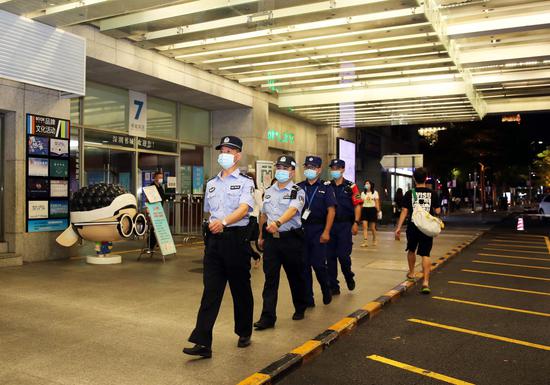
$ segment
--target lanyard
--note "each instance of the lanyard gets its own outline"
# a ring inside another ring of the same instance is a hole
[[[319,187],[319,186],[316,187],[312,195],[311,201],[309,198],[309,194],[307,192],[307,185],[306,187],[306,199],[307,209],[309,210],[314,199],[317,191]]]

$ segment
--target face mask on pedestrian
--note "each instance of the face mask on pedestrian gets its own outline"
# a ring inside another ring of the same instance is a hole
[[[158,180],[159,185],[160,184],[163,184],[164,180],[162,178]]]
[[[235,155],[228,153],[220,153],[218,157],[218,162],[221,167],[226,170],[232,167],[235,163]]]
[[[315,179],[317,177],[317,173],[316,170],[308,169],[307,168],[304,172],[304,176],[309,180]]]
[[[370,190],[370,184],[368,183],[365,184],[365,189],[368,190]]]
[[[275,175],[276,180],[281,183],[283,183],[287,182],[290,178],[290,171],[282,169],[280,170],[276,170]]]
[[[339,170],[331,170],[330,173],[332,178],[334,179],[338,179],[342,176],[342,172]]]

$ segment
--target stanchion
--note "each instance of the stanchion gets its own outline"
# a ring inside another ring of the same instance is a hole
[[[518,217],[517,226],[517,231],[524,231],[524,222],[523,217]]]

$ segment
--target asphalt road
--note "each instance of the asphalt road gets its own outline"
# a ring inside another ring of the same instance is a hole
[[[550,226],[527,222],[527,231],[519,232],[515,230],[515,223],[509,219],[483,236],[431,277],[432,296],[421,295],[416,288],[397,302],[388,306],[379,315],[363,324],[328,348],[320,355],[287,376],[280,383],[289,385],[366,384],[386,385],[409,384],[516,384],[521,385],[550,384],[550,242],[546,236],[550,235]]]

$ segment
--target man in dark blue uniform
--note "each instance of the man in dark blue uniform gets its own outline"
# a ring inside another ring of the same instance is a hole
[[[253,299],[250,278],[249,229],[249,214],[254,206],[254,185],[252,179],[239,171],[238,165],[241,158],[242,142],[238,137],[226,136],[215,149],[220,151],[218,162],[222,168],[221,172],[207,182],[204,203],[204,211],[209,214],[208,224],[205,229],[205,253],[203,263],[204,268],[203,279],[204,289],[195,328],[188,340],[196,345],[182,350],[186,354],[211,358],[212,333],[227,283],[229,283],[234,305],[235,332],[239,337],[237,346],[242,348],[250,346],[253,322]]]
[[[315,306],[313,294],[311,269],[313,268],[322,291],[324,304],[329,304],[332,299],[328,278],[327,263],[327,245],[330,239],[330,233],[333,223],[335,215],[336,197],[333,189],[329,182],[325,182],[319,179],[322,162],[321,158],[314,156],[307,156],[304,163],[306,180],[298,184],[306,193],[304,209],[302,215],[302,221],[304,226],[306,242],[305,252],[306,260],[305,269],[306,287],[308,307]]]
[[[361,219],[361,206],[362,202],[359,190],[355,184],[348,180],[344,179],[345,161],[338,159],[333,159],[330,164],[331,174],[332,179],[331,185],[335,192],[337,203],[335,220],[331,231],[327,257],[328,272],[332,295],[340,295],[340,289],[339,282],[337,278],[338,272],[338,260],[340,263],[341,269],[347,284],[349,291],[354,290],[355,286],[354,274],[351,269],[352,235],[356,235],[358,231],[358,226]]]

